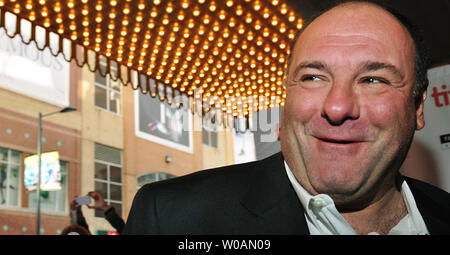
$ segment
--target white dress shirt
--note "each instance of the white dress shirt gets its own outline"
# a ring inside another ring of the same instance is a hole
[[[286,162],[284,162],[287,174],[290,181],[304,209],[306,221],[311,235],[353,235],[357,234],[351,226],[337,210],[331,197],[325,194],[319,194],[315,196],[310,195],[300,184],[290,169]],[[416,205],[415,200],[405,180],[401,187],[401,192],[407,208],[408,214],[395,226],[390,230],[389,235],[424,235],[429,233],[421,215]],[[368,234],[378,234],[375,231]]]

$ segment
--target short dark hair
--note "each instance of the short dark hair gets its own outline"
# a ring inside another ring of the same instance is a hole
[[[305,23],[302,29],[298,31],[291,46],[291,52],[286,67],[286,76],[289,69],[292,57],[292,52],[295,45],[303,30],[304,30],[317,18],[326,12],[338,6],[349,3],[365,3],[375,5],[388,12],[400,22],[410,35],[413,41],[415,47],[414,68],[415,76],[413,93],[416,109],[423,100],[422,95],[424,91],[426,91],[429,83],[427,73],[429,66],[429,56],[422,29],[412,22],[407,17],[390,7],[375,3],[366,1],[358,1],[352,0],[350,1],[341,1],[329,7],[310,17]]]

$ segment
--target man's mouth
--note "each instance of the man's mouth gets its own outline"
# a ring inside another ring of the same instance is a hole
[[[363,142],[359,139],[353,139],[337,138],[319,137],[315,137],[319,140],[325,143],[340,145],[343,145],[360,143]]]
[[[355,143],[359,141],[351,140],[338,140],[323,138],[317,138],[320,140],[328,143],[345,144]]]

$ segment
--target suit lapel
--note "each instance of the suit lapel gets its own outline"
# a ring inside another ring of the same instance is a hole
[[[450,224],[448,215],[449,215],[448,207],[444,207],[435,201],[441,199],[443,202],[448,201],[447,197],[442,197],[438,194],[433,194],[431,190],[426,191],[423,184],[421,185],[418,181],[408,177],[404,177],[408,184],[410,188],[416,202],[417,207],[421,214],[428,229],[431,234],[449,234]]]
[[[305,235],[309,233],[304,215],[304,211],[300,202],[288,179],[284,165],[281,152],[259,162],[254,170],[254,174],[248,190],[240,204],[253,215],[248,221],[245,227],[249,227],[259,234],[300,234]]]

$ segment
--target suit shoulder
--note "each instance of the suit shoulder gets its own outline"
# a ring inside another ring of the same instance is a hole
[[[237,188],[241,186],[245,186],[246,181],[253,176],[254,172],[257,171],[259,163],[257,160],[252,162],[220,167],[198,171],[193,173],[173,178],[144,185],[144,191],[149,189],[154,190],[174,191],[175,192],[184,191],[182,192],[191,191],[197,189],[205,189],[213,187],[216,189],[220,189],[220,187],[228,187],[233,186],[233,188]]]

